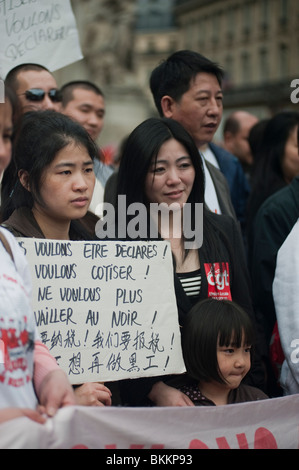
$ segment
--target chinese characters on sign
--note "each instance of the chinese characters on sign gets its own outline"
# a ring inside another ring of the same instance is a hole
[[[31,239],[19,239],[20,244],[24,250],[30,266],[33,280],[33,306],[35,318],[41,339],[64,370],[73,384],[89,381],[109,381],[140,377],[185,372],[181,351],[178,316],[173,283],[173,270],[171,252],[168,242],[66,242]]]

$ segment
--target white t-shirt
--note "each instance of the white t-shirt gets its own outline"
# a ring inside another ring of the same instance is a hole
[[[205,159],[215,166],[216,168],[220,169],[219,166],[218,162],[215,155],[212,151],[210,147],[207,145],[205,149],[201,149],[201,152]]]
[[[205,159],[201,153],[202,152],[199,152],[202,159],[204,169],[205,179],[205,193],[204,195],[206,204],[211,211],[218,214],[221,214],[221,210],[219,204],[218,199],[213,181],[205,162]]]
[[[1,351],[5,361],[0,362],[0,408],[15,407],[30,408],[34,409],[37,404],[37,400],[32,383],[33,369],[34,343],[38,336],[37,330],[31,305],[31,280],[29,268],[25,257],[15,238],[6,230],[0,227],[0,231],[4,234],[11,247],[14,258],[14,262],[0,240],[0,331]]]

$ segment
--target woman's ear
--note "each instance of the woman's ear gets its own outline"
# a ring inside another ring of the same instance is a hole
[[[28,171],[24,170],[19,170],[18,175],[20,182],[25,189],[30,192],[29,177]]]

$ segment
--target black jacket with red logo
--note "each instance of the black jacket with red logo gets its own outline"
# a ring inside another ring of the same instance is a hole
[[[257,341],[253,357],[251,370],[246,377],[246,382],[250,385],[257,387],[263,390],[265,386],[264,371],[261,360],[264,343],[263,335],[256,321],[252,305],[250,282],[246,261],[244,246],[239,226],[230,216],[220,215],[209,214],[215,228],[216,239],[220,239],[215,253],[212,257],[209,242],[203,236],[203,243],[199,250],[199,255],[201,270],[201,287],[198,300],[202,300],[212,296],[220,299],[226,298],[229,293],[232,300],[239,304],[250,316],[256,326],[257,336]],[[184,374],[180,376],[163,376],[121,381],[120,387],[123,403],[128,406],[143,406],[151,404],[147,397],[154,383],[161,381],[177,387],[184,383]],[[174,281],[176,298],[178,310],[179,324],[183,327],[185,317],[192,306],[190,299],[185,292],[178,276],[174,272]],[[221,288],[222,284],[218,287],[208,274],[213,264],[216,270],[221,264],[225,270],[222,274],[229,283],[225,291]],[[222,238],[224,233],[227,243]]]

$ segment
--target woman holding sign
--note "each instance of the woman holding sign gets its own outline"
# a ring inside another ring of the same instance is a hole
[[[95,145],[84,128],[66,116],[54,111],[48,110],[31,112],[24,115],[17,131],[10,171],[13,176],[12,188],[2,207],[2,215],[3,225],[17,237],[29,237],[62,240],[89,240],[94,238],[81,220],[86,216],[92,196],[95,180],[93,169],[93,162],[97,152]],[[78,405],[94,405],[98,406],[111,404],[111,391],[101,383],[88,383],[80,386],[75,389]]]
[[[0,423],[23,416],[27,417],[40,423],[45,423],[44,413],[51,417],[61,407],[75,404],[75,398],[71,387],[64,372],[60,369],[46,347],[38,339],[30,304],[31,282],[27,263],[21,249],[12,235],[7,230],[0,228],[0,269],[1,312],[0,337],[0,376]],[[11,159],[11,153],[14,129],[14,123],[18,115],[17,96],[6,86],[5,91],[5,102],[0,104],[0,176],[1,180]],[[44,408],[37,410],[35,409],[38,402]]]
[[[124,233],[123,221],[124,205],[128,209],[131,204],[139,203],[147,208],[147,216],[143,227],[139,227],[140,239],[152,239],[153,224],[157,225],[158,238],[170,239],[175,269],[174,278],[180,326],[183,326],[185,316],[195,302],[210,297],[220,300],[226,299],[235,301],[245,309],[255,322],[249,290],[249,283],[243,246],[238,226],[230,217],[211,213],[204,204],[204,176],[202,162],[192,138],[178,122],[170,119],[150,118],[139,125],[128,138],[121,159],[118,177],[118,202],[115,221],[120,233]],[[184,406],[193,404],[188,397],[172,386],[172,377],[162,378],[128,380],[122,384],[124,403],[139,405],[145,404],[148,400],[157,405],[169,406],[174,405]],[[260,363],[255,362],[251,375],[252,384],[261,387],[265,384],[263,371]],[[126,225],[129,231],[135,214],[133,210],[127,210]],[[158,204],[166,209],[153,222],[153,215]],[[127,233],[127,239],[133,238],[131,233]]]

